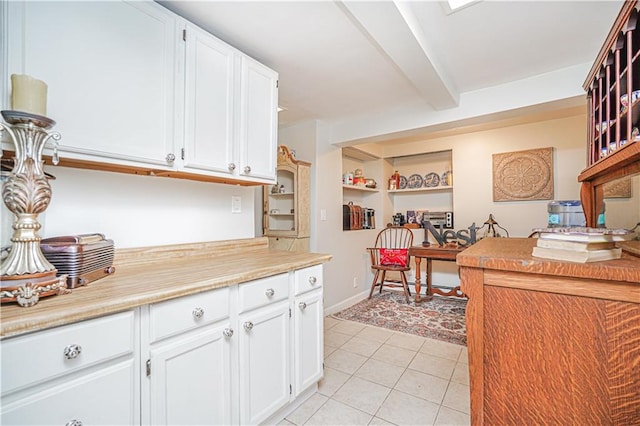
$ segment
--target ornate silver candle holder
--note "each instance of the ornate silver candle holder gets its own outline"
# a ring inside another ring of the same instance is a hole
[[[15,147],[14,167],[2,187],[2,197],[6,206],[15,216],[11,246],[6,257],[0,262],[0,293],[2,303],[15,301],[21,306],[31,306],[36,304],[41,297],[68,292],[66,285],[66,276],[56,277],[57,270],[45,257],[40,248],[41,238],[38,233],[41,227],[36,217],[47,209],[51,199],[51,188],[43,169],[42,153],[47,143],[52,139],[55,144],[53,160],[57,165],[57,142],[60,138],[59,133],[47,131],[55,125],[54,121],[46,117],[19,111],[2,111],[2,116],[8,125],[0,123],[0,132],[7,132]]]

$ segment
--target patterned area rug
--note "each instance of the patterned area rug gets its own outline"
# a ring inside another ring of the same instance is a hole
[[[392,292],[375,293],[371,300],[367,299],[333,315],[337,318],[354,321],[366,324],[435,339],[466,346],[466,336],[465,317],[466,299],[435,296],[432,300],[423,302],[416,305],[412,299],[408,306],[402,293]]]

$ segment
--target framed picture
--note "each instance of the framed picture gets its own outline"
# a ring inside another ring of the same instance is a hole
[[[406,223],[417,223],[416,212],[417,211],[412,210],[408,210],[407,213],[406,219]]]
[[[398,189],[396,184],[396,180],[394,179],[389,179],[388,188],[390,190],[394,190]]]

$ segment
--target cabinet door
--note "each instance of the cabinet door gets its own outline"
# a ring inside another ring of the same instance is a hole
[[[323,374],[323,314],[322,291],[317,290],[295,299],[294,314],[295,343],[294,348],[294,372],[295,394],[296,398],[303,391],[321,379]]]
[[[84,424],[110,424],[114,425],[135,424],[140,423],[138,386],[139,380],[132,358],[123,362],[85,374],[72,380],[64,381],[52,388],[44,389],[40,392],[13,401],[9,398],[3,398],[0,419],[0,424],[9,425],[32,425],[43,424],[47,425]],[[71,423],[74,421],[83,423]]]
[[[289,326],[289,301],[273,304],[246,314],[240,317],[239,331],[240,385],[240,405],[241,409],[240,424],[257,424],[263,421],[288,402],[290,397]]]
[[[179,424],[209,424],[226,425],[231,423],[231,374],[230,337],[225,337],[224,330],[231,326],[226,322],[216,326],[206,327],[188,337],[176,339],[169,343],[157,345],[150,350],[150,364],[151,368],[150,383],[151,409],[151,425]]]
[[[47,115],[57,122],[55,129],[61,134],[60,149],[62,156],[114,163],[137,165],[143,163],[170,169],[173,162],[167,162],[167,155],[173,154],[175,85],[176,77],[175,64],[178,35],[175,16],[154,2],[131,2],[109,1],[71,2],[59,1],[25,2],[9,2],[9,73],[27,74],[44,81],[48,84],[48,106]]]
[[[185,140],[184,161],[183,166],[188,169],[194,169],[232,175],[237,167],[233,149],[234,137],[234,69],[235,49],[222,42],[210,34],[191,24],[186,25],[186,69]]]
[[[254,60],[242,54],[241,61],[240,151],[240,175],[252,178],[262,179],[267,182],[275,181],[277,146],[277,73]]]

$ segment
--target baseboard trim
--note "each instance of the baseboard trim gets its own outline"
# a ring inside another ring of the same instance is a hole
[[[325,307],[324,312],[324,316],[332,315],[355,304],[368,297],[368,292],[369,294],[370,289],[368,289],[336,304],[328,307]]]

